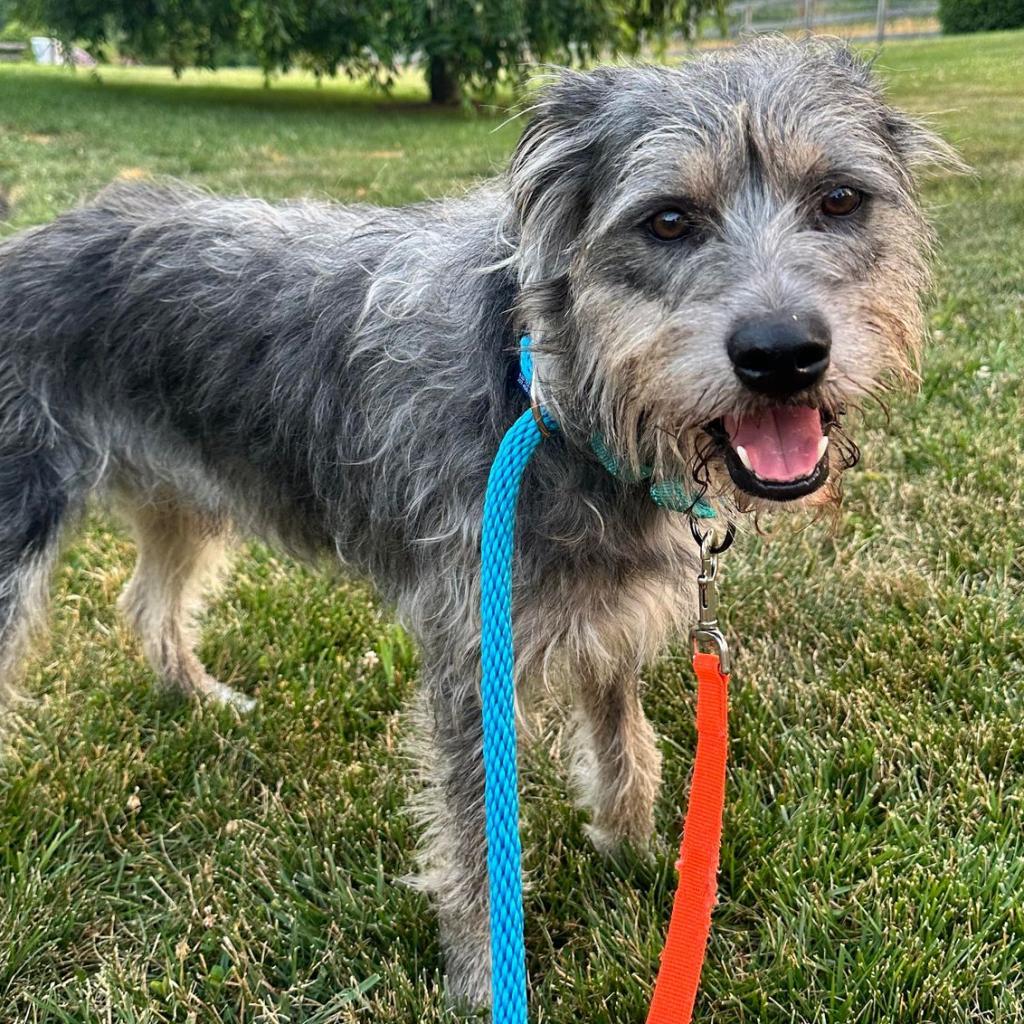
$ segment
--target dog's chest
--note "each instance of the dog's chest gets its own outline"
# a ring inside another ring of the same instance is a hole
[[[530,660],[583,662],[616,671],[625,666],[638,667],[659,655],[674,634],[686,624],[687,612],[695,600],[696,557],[682,516],[661,512],[657,526],[627,541],[620,536],[595,537],[589,551],[581,547],[575,557],[549,565],[528,589],[517,615],[517,634],[528,649],[519,652]]]

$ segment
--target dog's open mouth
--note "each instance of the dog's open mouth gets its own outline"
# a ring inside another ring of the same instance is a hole
[[[753,496],[776,501],[791,501],[807,496],[822,487],[829,477],[829,429],[836,419],[825,409],[802,406],[780,405],[742,416],[727,415],[710,423],[705,429],[719,444],[724,453],[724,461],[733,482],[739,489]]]

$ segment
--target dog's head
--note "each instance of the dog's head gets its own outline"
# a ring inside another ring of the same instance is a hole
[[[679,68],[638,67],[562,73],[542,94],[511,163],[508,179],[517,245],[521,326],[534,334],[544,395],[565,429],[580,442],[599,431],[618,457],[635,466],[651,462],[665,477],[686,477],[745,508],[798,500],[816,504],[838,496],[838,475],[856,458],[856,448],[841,429],[843,411],[894,382],[912,379],[922,330],[920,295],[928,281],[923,257],[930,237],[915,198],[914,172],[923,164],[956,162],[953,152],[929,130],[888,105],[868,67],[841,44],[768,39],[690,62]]]

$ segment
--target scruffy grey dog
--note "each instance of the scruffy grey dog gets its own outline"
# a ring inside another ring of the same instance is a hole
[[[659,750],[640,703],[640,670],[690,618],[695,559],[686,516],[656,508],[645,485],[608,473],[590,442],[598,433],[626,468],[645,464],[717,502],[722,512],[835,503],[838,479],[854,450],[839,431],[843,409],[914,371],[928,232],[915,200],[914,167],[955,158],[933,134],[886,104],[867,67],[840,44],[770,39],[677,67],[636,67],[560,74],[540,97],[505,175],[459,199],[395,209],[218,198],[180,187],[116,185],[88,205],[8,240],[0,250],[0,581],[3,683],[9,687],[31,618],[41,612],[60,536],[93,494],[110,494],[135,526],[140,560],[122,602],[159,677],[169,686],[247,706],[251,702],[210,678],[194,655],[190,624],[204,580],[223,558],[230,531],[261,536],[306,559],[331,561],[371,579],[420,641],[425,835],[421,881],[437,900],[450,993],[483,1004],[489,987],[479,694],[478,551],[485,480],[501,436],[527,404],[514,379],[519,337],[531,333],[545,400],[563,428],[533,459],[522,497],[514,591],[518,668],[525,695],[532,680],[566,679],[575,706],[580,792],[599,848],[648,837],[659,779]]]

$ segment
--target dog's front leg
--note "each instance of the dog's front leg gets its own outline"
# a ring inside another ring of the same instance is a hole
[[[576,682],[573,776],[581,804],[591,812],[591,821],[587,831],[596,848],[603,853],[610,853],[625,842],[638,846],[646,844],[653,830],[655,801],[660,787],[661,759],[653,729],[646,717],[640,700],[638,679],[630,670],[623,670],[621,675],[583,672]]]
[[[449,670],[426,667],[420,701],[420,737],[427,740],[422,760],[426,787],[418,803],[424,827],[419,885],[432,895],[439,917],[441,943],[445,961],[447,993],[453,1002],[479,1007],[490,1003],[490,961],[481,710],[478,686],[470,673],[455,679]]]

